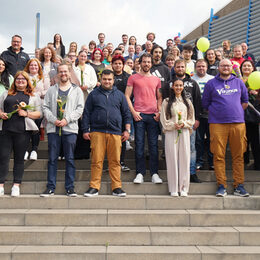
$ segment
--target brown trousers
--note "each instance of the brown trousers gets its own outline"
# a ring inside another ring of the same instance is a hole
[[[121,146],[122,144],[120,135],[116,135],[107,133],[97,132],[93,132],[90,134],[91,138],[91,174],[90,187],[100,190],[102,172],[103,168],[103,163],[106,152],[107,156],[109,168],[109,172],[111,180],[111,187],[113,191],[116,188],[122,188],[121,179],[121,167],[120,162]]]
[[[243,156],[246,149],[247,144],[246,139],[246,129],[244,123],[228,123],[226,124],[210,124],[210,149],[213,154],[213,160],[215,171],[217,181],[218,185],[223,184],[225,188],[227,186],[226,182],[225,165],[225,155],[227,143],[228,141],[231,150],[232,160],[232,170],[234,183],[234,187],[237,187],[238,184],[244,184],[244,161]]]

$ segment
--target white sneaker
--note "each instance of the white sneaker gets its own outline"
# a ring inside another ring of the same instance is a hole
[[[144,182],[143,177],[144,176],[140,173],[138,173],[133,181],[135,184],[140,184]]]
[[[188,193],[184,191],[181,191],[180,196],[183,197],[187,197],[188,195]]]
[[[36,161],[37,159],[37,152],[36,151],[32,151],[30,155],[30,160],[32,160]]]
[[[170,195],[173,197],[178,197],[179,196],[178,192],[172,192]]]
[[[20,196],[20,190],[19,186],[15,185],[14,184],[11,190],[11,195],[12,197],[16,197]]]
[[[152,175],[152,182],[156,184],[161,184],[163,181],[162,180],[157,173],[156,173]]]
[[[126,142],[126,151],[133,150],[133,147],[131,146],[129,141],[127,139]]]
[[[27,161],[29,156],[28,150],[27,152],[26,150],[24,157],[24,161]]]
[[[0,196],[4,196],[4,186],[0,186]]]

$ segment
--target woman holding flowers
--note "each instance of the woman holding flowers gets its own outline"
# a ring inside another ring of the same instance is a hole
[[[40,98],[42,103],[49,86],[47,85],[49,84],[44,81],[43,75],[43,71],[40,62],[36,59],[30,59],[26,66],[24,70],[25,71],[29,74],[30,81],[34,89],[34,93],[38,95]],[[37,153],[38,147],[40,140],[40,132],[37,132],[31,136],[32,145],[32,149],[29,157],[29,153],[27,148],[27,150],[24,157],[24,160],[28,160],[28,156],[31,161],[32,160],[37,160]],[[42,118],[40,119],[36,119],[35,122],[38,128],[40,129]],[[44,130],[42,127],[41,131],[43,134]]]
[[[11,196],[20,196],[20,184],[21,184],[24,171],[24,155],[28,146],[30,138],[30,131],[38,131],[38,128],[35,123],[34,120],[41,117],[41,102],[39,96],[34,94],[33,87],[30,81],[29,76],[25,71],[18,71],[14,78],[14,82],[9,90],[4,92],[0,97],[0,144],[1,142],[0,151],[0,196],[4,195],[4,185],[6,177],[8,173],[10,157],[12,150],[14,155],[13,178],[13,186],[11,192]]]
[[[75,73],[80,83],[80,86],[84,94],[84,99],[86,102],[86,99],[89,93],[93,90],[97,83],[97,79],[95,71],[93,68],[93,67],[86,63],[88,59],[87,58],[87,53],[84,51],[80,51],[78,57],[78,64],[74,68]]]
[[[190,100],[185,97],[183,81],[179,79],[175,79],[172,83],[169,93],[169,98],[167,98],[163,101],[160,119],[165,135],[165,149],[167,169],[168,188],[171,195],[175,197],[179,195],[185,197],[188,195],[190,179],[190,132],[195,121],[194,114],[194,109]]]

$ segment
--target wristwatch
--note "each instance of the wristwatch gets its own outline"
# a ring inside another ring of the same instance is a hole
[[[125,129],[125,131],[127,131],[130,135],[131,131],[130,129],[129,129]]]

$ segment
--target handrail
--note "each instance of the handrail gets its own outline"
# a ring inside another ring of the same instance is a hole
[[[210,17],[209,25],[208,32],[208,39],[210,42],[211,30],[213,19],[218,19],[218,16],[214,16],[214,12],[213,8],[211,8]]]
[[[251,12],[252,4],[252,0],[249,0],[248,16],[247,33],[246,42],[246,43],[249,47],[249,35],[250,31],[251,19]]]

